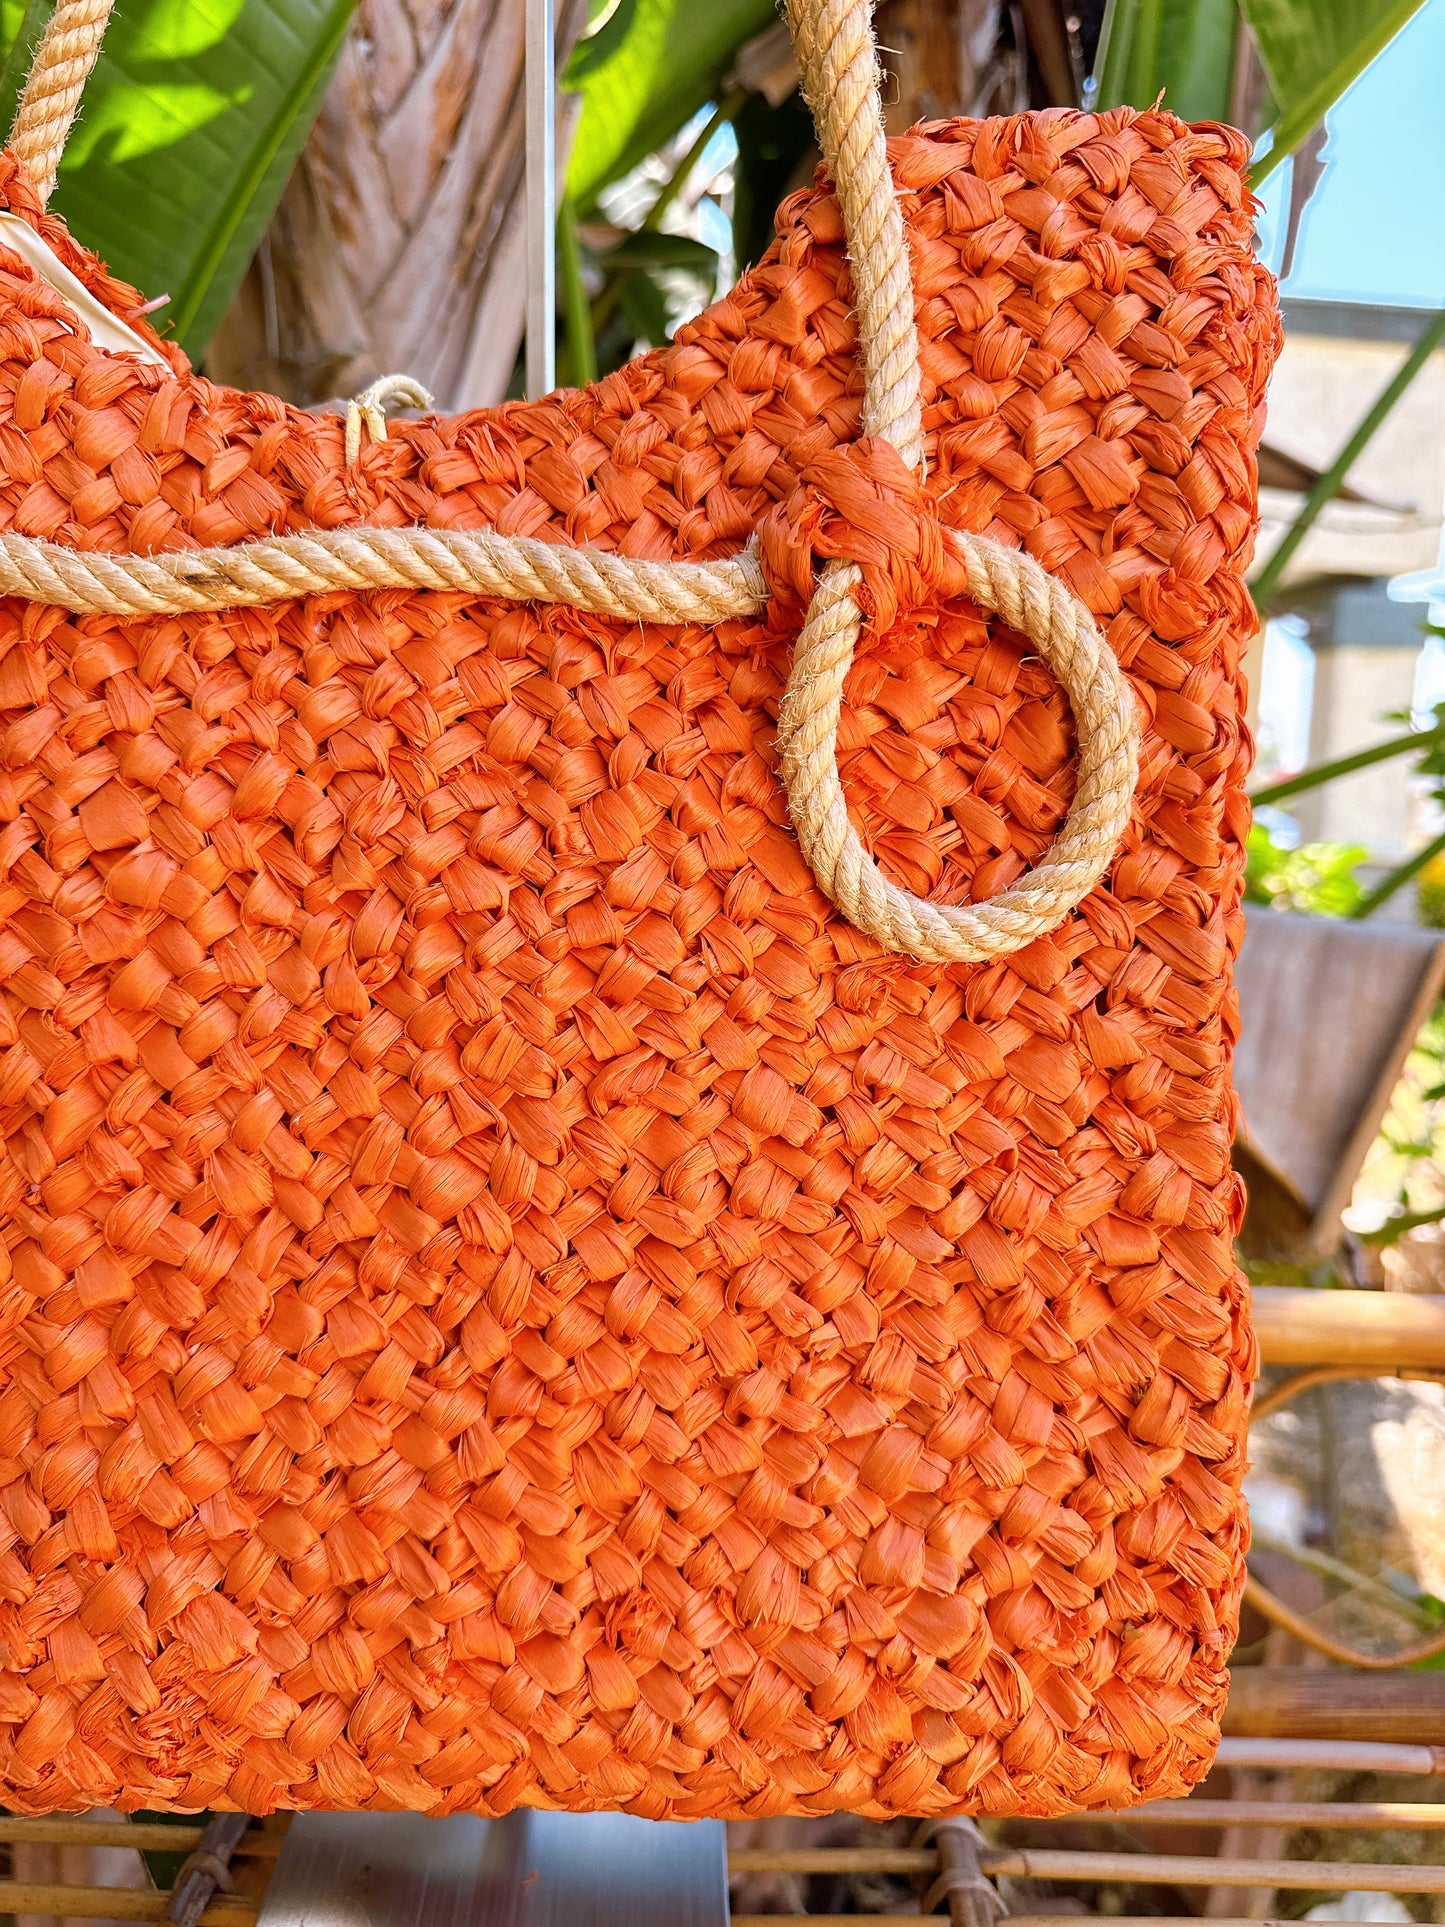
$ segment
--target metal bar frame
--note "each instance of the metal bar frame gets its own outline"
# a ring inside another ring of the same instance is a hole
[[[527,278],[525,376],[527,398],[536,402],[555,388],[556,271],[555,0],[526,0],[525,70],[526,230],[526,268]]]

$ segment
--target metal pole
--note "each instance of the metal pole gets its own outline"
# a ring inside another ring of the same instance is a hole
[[[527,399],[538,400],[555,388],[555,229],[556,217],[554,0],[526,0],[525,78],[527,282],[525,375]]]

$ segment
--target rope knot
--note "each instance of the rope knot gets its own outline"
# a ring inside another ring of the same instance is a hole
[[[812,598],[820,563],[837,560],[855,563],[863,576],[857,602],[868,630],[885,631],[904,612],[968,591],[963,570],[945,538],[934,501],[894,447],[880,437],[870,437],[821,455],[802,469],[794,489],[764,517],[759,534],[759,558],[780,618],[792,627]]]
[[[924,463],[918,343],[908,246],[887,153],[870,8],[863,0],[785,0],[824,156],[833,173],[852,272],[862,378],[860,441],[804,464],[788,497],[765,517],[756,546],[727,562],[661,563],[482,530],[347,528],[154,557],[83,551],[0,530],[0,581],[13,571],[30,597],[78,609],[162,610],[229,607],[352,586],[463,589],[552,601],[665,624],[714,620],[772,602],[773,624],[800,632],[778,717],[777,751],[800,848],[819,887],[857,927],[892,951],[921,961],[970,963],[1013,953],[1060,923],[1101,878],[1127,823],[1137,776],[1137,730],[1128,684],[1086,606],[1026,553],[941,527],[937,504],[918,479]],[[844,690],[861,634],[964,594],[1026,635],[1059,675],[1078,720],[1079,772],[1074,801],[1059,837],[1033,870],[983,905],[931,904],[886,879],[849,821],[837,751]],[[113,0],[58,0],[25,86],[10,146],[43,207]],[[364,439],[385,442],[389,405],[431,409],[431,397],[408,376],[386,375],[346,405],[343,447],[348,471],[360,461]]]
[[[344,438],[344,459],[349,469],[359,460],[364,427],[375,444],[387,440],[387,408],[397,405],[424,412],[434,409],[434,398],[422,384],[407,374],[390,374],[380,378],[359,395],[347,402]]]

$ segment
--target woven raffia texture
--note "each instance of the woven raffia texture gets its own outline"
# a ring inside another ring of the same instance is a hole
[[[1278,339],[1271,285],[1250,259],[1240,137],[1123,110],[938,125],[892,145],[919,290],[929,480],[921,494],[890,449],[855,442],[860,384],[837,206],[822,188],[788,201],[770,259],[678,339],[582,394],[393,431],[346,472],[340,421],[106,357],[13,259],[0,256],[0,525],[83,547],[148,549],[350,522],[490,526],[661,557],[732,553],[757,531],[775,598],[765,619],[670,631],[453,595],[383,592],[136,623],[0,602],[0,1219],[8,1252],[0,1359],[0,1791],[6,1807],[626,1807],[648,1815],[1059,1810],[1179,1792],[1211,1758],[1241,1584],[1243,1430],[1254,1355],[1232,1257],[1230,1054],[1247,749],[1239,689],[1262,385]],[[988,896],[1041,854],[1070,798],[1072,729],[1058,687],[1015,637],[955,600],[939,522],[1022,540],[1103,618],[1146,722],[1138,809],[1109,879],[1056,934],[991,967],[931,967],[881,953],[818,895],[788,831],[771,721],[819,557],[862,561],[872,628],[852,674],[840,745],[852,814],[892,876],[945,901]],[[35,207],[6,161],[0,190],[118,311],[135,303]]]

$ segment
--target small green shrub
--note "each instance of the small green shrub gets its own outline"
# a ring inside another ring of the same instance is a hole
[[[1278,840],[1267,824],[1257,821],[1250,830],[1247,847],[1246,900],[1280,909],[1337,917],[1350,917],[1365,893],[1357,872],[1369,854],[1362,846],[1325,842],[1307,843],[1291,848]]]

